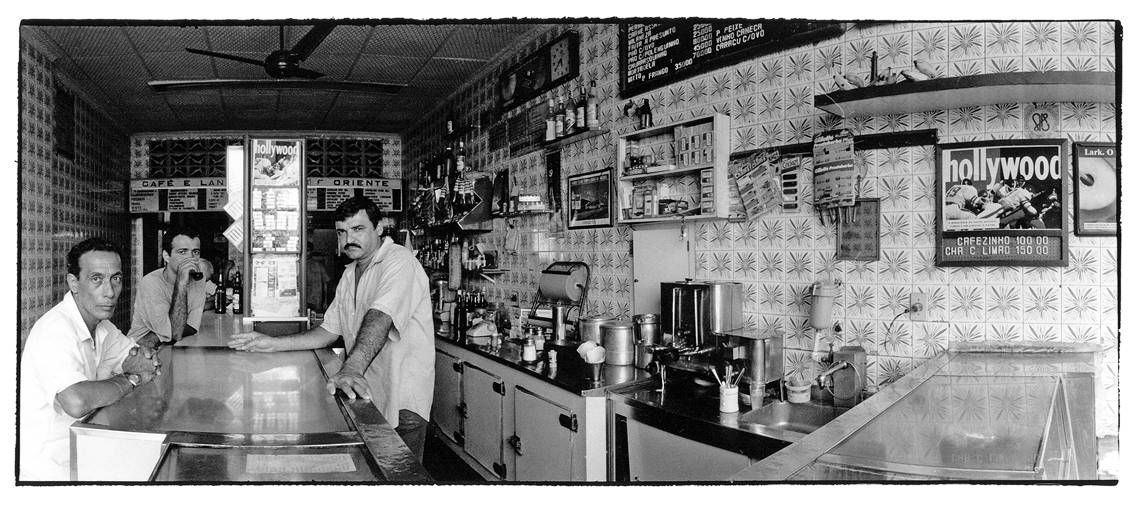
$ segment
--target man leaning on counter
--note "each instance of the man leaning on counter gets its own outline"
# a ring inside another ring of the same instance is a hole
[[[213,270],[210,262],[201,260],[201,243],[198,233],[188,228],[173,226],[164,233],[162,244],[162,256],[165,266],[148,273],[140,280],[132,313],[132,323],[127,335],[130,339],[152,347],[159,342],[176,342],[182,338],[195,334],[200,326],[207,296],[212,295],[214,288],[210,280]]]
[[[108,319],[113,315],[122,287],[121,255],[117,246],[103,239],[90,238],[72,247],[67,256],[68,290],[62,301],[37,320],[30,332],[21,357],[20,396],[20,480],[37,480],[64,481],[70,478],[70,455],[68,429],[76,420],[99,408],[114,403],[139,385],[151,381],[159,371],[160,364],[153,348],[137,346]]]
[[[331,376],[327,384],[330,394],[339,389],[352,400],[359,396],[371,400],[390,423],[399,420],[395,430],[421,462],[434,386],[434,349],[431,307],[426,273],[410,251],[394,243],[381,225],[380,209],[369,198],[358,196],[346,200],[335,211],[334,218],[339,247],[353,262],[345,267],[321,327],[279,338],[253,332],[234,335],[228,344],[233,349],[261,352],[313,349],[329,346],[339,336],[343,337],[347,356],[340,371]]]

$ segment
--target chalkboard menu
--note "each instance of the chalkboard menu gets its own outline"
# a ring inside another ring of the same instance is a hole
[[[732,64],[744,59],[772,53],[790,47],[836,36],[843,32],[840,23],[797,21],[738,22],[719,20],[706,23],[683,22],[673,23],[620,23],[621,97],[629,97],[716,68]]]

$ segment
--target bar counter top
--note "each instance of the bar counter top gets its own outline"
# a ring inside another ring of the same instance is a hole
[[[356,471],[311,475],[286,472],[272,475],[274,480],[297,481],[372,481],[419,482],[430,481],[430,476],[370,400],[351,400],[338,391],[335,397],[326,391],[327,377],[340,368],[344,354],[330,349],[268,353],[252,353],[233,350],[225,346],[230,336],[243,330],[241,315],[206,313],[200,331],[171,346],[159,347],[162,374],[76,424],[73,430],[166,434],[163,448],[169,448],[152,478],[158,481],[257,481],[256,476],[243,469],[258,462],[286,463],[274,455],[299,455],[290,462],[333,462]],[[356,463],[347,466],[345,458]]]

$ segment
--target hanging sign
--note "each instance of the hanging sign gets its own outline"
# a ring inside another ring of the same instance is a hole
[[[226,178],[160,178],[152,179],[131,180],[130,189],[130,213],[218,211],[222,209],[227,201]]]
[[[937,266],[993,265],[1067,266],[1067,228],[1063,203],[1068,187],[1067,157],[1063,156],[1065,145],[1064,139],[1035,139],[976,142],[938,145],[936,156]]]
[[[382,211],[393,212],[402,211],[402,181],[398,179],[376,178],[349,178],[309,177],[307,181],[307,210],[312,211],[333,211],[344,201],[355,196],[364,196],[372,200]]]

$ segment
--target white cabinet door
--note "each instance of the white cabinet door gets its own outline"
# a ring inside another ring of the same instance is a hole
[[[693,260],[695,254],[691,251],[690,238],[696,235],[696,223],[686,223],[687,231],[685,239],[681,237],[680,228],[677,224],[645,226],[632,232],[633,250],[633,273],[634,281],[633,314],[650,313],[661,313],[660,286],[661,282],[672,282],[694,277]]]
[[[499,377],[468,363],[464,364],[462,378],[462,393],[465,416],[464,425],[464,447],[468,454],[488,470],[501,477],[505,474],[502,455],[503,445],[503,394],[505,386]]]
[[[629,464],[629,476],[631,481],[723,481],[749,466],[751,462],[747,456],[677,436],[629,418],[627,425]]]
[[[515,480],[520,481],[570,481],[572,471],[572,429],[577,431],[577,420],[568,409],[520,387],[515,388],[514,418],[515,434],[509,442],[511,447],[506,450],[515,452]]]
[[[443,434],[454,442],[459,442],[462,430],[462,420],[460,411],[461,395],[460,385],[461,377],[461,361],[451,355],[437,350],[435,365],[435,389],[431,414],[433,420]]]

